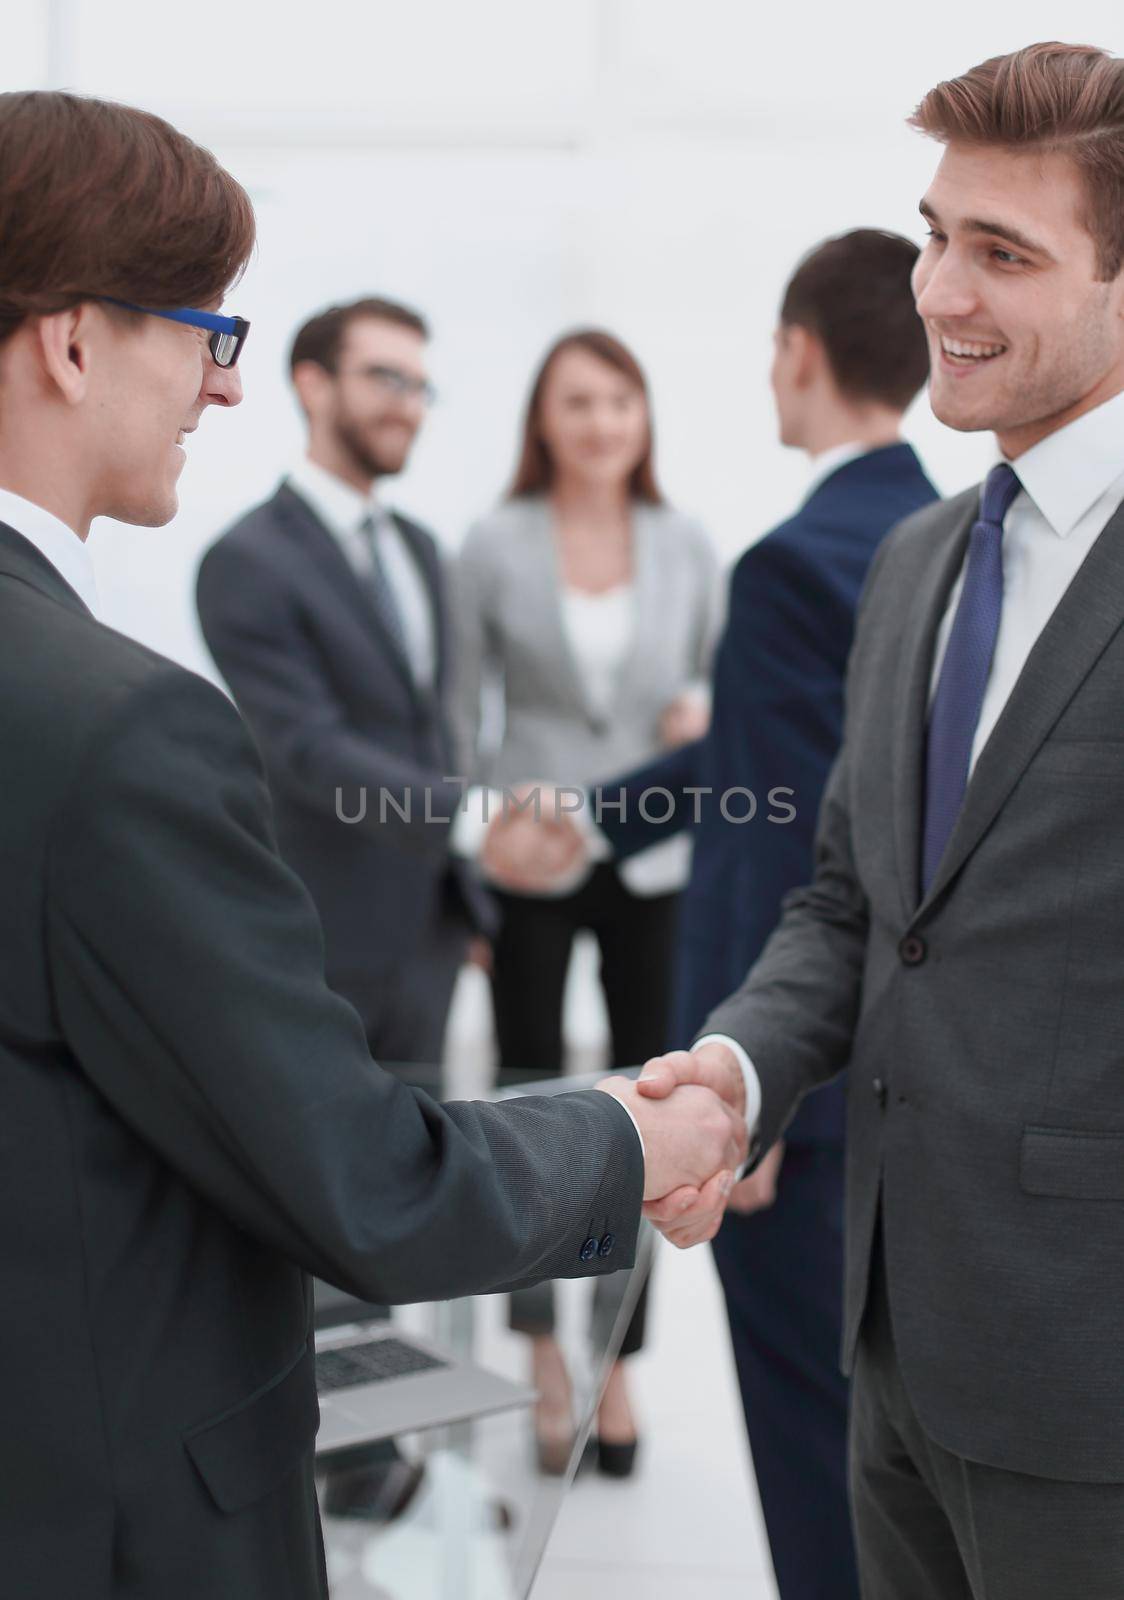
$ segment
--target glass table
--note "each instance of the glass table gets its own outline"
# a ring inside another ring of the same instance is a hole
[[[518,1404],[505,1411],[397,1436],[396,1444],[406,1459],[424,1464],[422,1483],[401,1515],[383,1525],[325,1515],[323,1520],[331,1600],[527,1600],[564,1498],[577,1472],[587,1469],[584,1459],[600,1396],[646,1277],[651,1255],[651,1230],[644,1224],[636,1268],[621,1275],[621,1298],[615,1319],[592,1319],[593,1280],[567,1280],[556,1284],[556,1332],[573,1382],[575,1436],[566,1472],[544,1476],[537,1469],[532,1403]],[[417,1335],[518,1384],[528,1384],[530,1341],[507,1327],[507,1296],[481,1296],[392,1310],[394,1330]],[[527,1075],[509,1077],[492,1090],[494,1099],[520,1093],[550,1094],[588,1087],[603,1074],[588,1079],[571,1077],[537,1082]],[[443,1085],[439,1068],[409,1065],[396,1074],[440,1097]],[[318,1454],[318,1470],[327,1467],[331,1458]]]

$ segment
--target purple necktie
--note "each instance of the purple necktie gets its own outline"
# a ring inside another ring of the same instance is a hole
[[[1021,486],[1013,469],[1003,462],[991,470],[982,489],[979,517],[972,527],[963,586],[949,637],[929,718],[926,757],[925,810],[922,861],[922,895],[928,890],[955,824],[967,786],[971,753],[997,637],[1003,598],[1002,538],[1004,517]]]

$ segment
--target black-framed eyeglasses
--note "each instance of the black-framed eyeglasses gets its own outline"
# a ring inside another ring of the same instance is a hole
[[[428,407],[437,401],[437,392],[430,380],[417,378],[394,367],[376,364],[345,369],[338,376],[359,376],[377,384],[389,393],[400,398],[419,400]]]
[[[96,296],[99,300],[132,311],[159,317],[209,331],[211,335],[208,344],[212,358],[219,367],[229,369],[236,365],[249,332],[250,322],[237,316],[226,316],[192,308],[183,308],[164,310],[144,306],[108,296]]]

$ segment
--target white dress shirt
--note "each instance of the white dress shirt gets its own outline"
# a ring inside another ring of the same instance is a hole
[[[288,480],[338,542],[351,567],[365,580],[371,573],[370,549],[362,525],[368,518],[374,518],[376,543],[384,572],[401,620],[409,662],[416,683],[429,689],[436,679],[437,652],[435,624],[431,598],[417,561],[392,516],[372,495],[365,495],[304,456],[290,469]]]
[[[98,596],[93,561],[85,542],[61,520],[41,507],[5,489],[0,488],[0,521],[11,527],[39,551],[96,617],[98,610]]]
[[[350,566],[364,581],[371,576],[370,548],[362,524],[373,517],[379,557],[400,617],[411,671],[417,685],[431,689],[436,681],[437,655],[436,624],[431,596],[415,557],[390,514],[370,495],[365,495],[305,456],[298,459],[288,472],[288,481],[337,541]],[[489,819],[502,811],[502,797],[474,788],[466,792],[450,827],[449,845],[454,854],[475,860],[487,833]]]
[[[1093,545],[1124,498],[1124,396],[1124,391],[1043,439],[1010,463],[1022,484],[1004,520],[1002,551],[1004,590],[1000,624],[971,755],[971,771],[990,736],[1037,639]],[[760,1083],[750,1058],[737,1041],[722,1035],[709,1035],[697,1042],[722,1042],[734,1052],[746,1080],[747,1119],[751,1133],[755,1130],[761,1103]],[[930,700],[935,690],[964,580],[963,565],[950,595],[938,632],[930,681]]]

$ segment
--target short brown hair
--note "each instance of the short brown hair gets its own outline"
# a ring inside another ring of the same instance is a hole
[[[826,240],[802,259],[785,289],[780,316],[783,325],[808,327],[821,340],[839,392],[850,399],[876,401],[903,412],[925,383],[930,367],[924,327],[916,312],[910,277],[919,253],[915,243],[896,233],[863,227]]]
[[[1095,47],[1043,42],[987,60],[957,78],[940,83],[927,93],[909,120],[910,125],[943,143],[959,142],[1065,154],[1075,162],[1085,186],[1086,201],[1082,222],[1095,242],[1100,279],[1112,281],[1124,265],[1124,62]]]
[[[0,93],[0,342],[30,316],[50,315],[102,295],[157,308],[198,307],[220,298],[243,271],[254,246],[255,220],[247,193],[213,156],[154,114],[123,105],[52,90]]]
[[[344,304],[333,305],[317,313],[306,321],[297,332],[291,345],[289,361],[290,373],[300,362],[311,361],[330,373],[335,373],[347,328],[353,321],[363,318],[372,318],[408,328],[428,340],[429,328],[421,314],[397,301],[375,296],[366,296]]]
[[[644,371],[636,357],[620,340],[604,329],[577,329],[558,339],[546,353],[535,376],[526,408],[518,463],[508,498],[547,492],[552,485],[555,471],[553,460],[541,432],[540,419],[542,397],[552,366],[565,351],[578,349],[592,355],[621,374],[642,394],[648,409],[648,439],[645,452],[630,476],[628,487],[630,498],[652,504],[663,504],[664,499],[656,480],[654,462],[654,429],[648,385]]]

